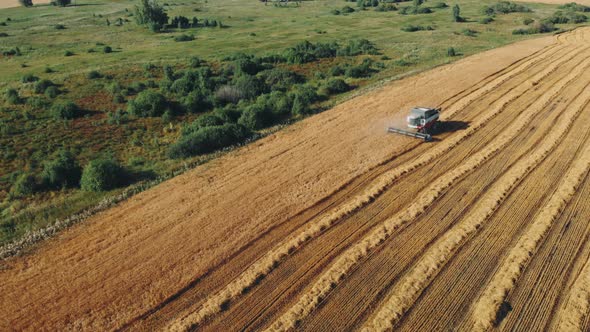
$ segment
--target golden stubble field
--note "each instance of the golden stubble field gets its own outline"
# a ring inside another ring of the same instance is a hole
[[[278,330],[295,329],[321,331],[358,329],[377,330],[514,330],[589,330],[590,254],[590,180],[587,173],[590,167],[590,106],[590,29],[584,28],[563,34],[523,42],[484,53],[385,86],[354,99],[160,185],[82,223],[20,257],[6,260],[0,274],[0,329],[63,329]],[[384,133],[386,125],[403,119],[409,107],[419,104],[441,106],[448,130],[430,144]]]

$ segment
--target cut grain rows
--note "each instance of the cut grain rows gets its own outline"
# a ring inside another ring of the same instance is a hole
[[[267,256],[263,264],[259,264],[254,271],[252,269],[242,276],[238,281],[226,288],[226,292],[210,301],[210,305],[204,306],[196,320],[189,319],[192,323],[197,322],[204,317],[219,310],[223,303],[241,293],[243,289],[248,287],[263,275],[269,272],[277,261],[280,261],[286,253],[296,248],[313,236],[317,235],[332,223],[351,211],[373,200],[373,198],[367,194],[362,199],[358,199],[352,203],[353,208],[347,207],[336,211],[333,215],[323,219],[316,227],[310,227],[299,237],[284,245],[282,249],[273,251],[272,254]],[[561,60],[548,67],[535,77],[532,78],[531,87],[544,77],[556,70],[560,63],[566,60],[562,56]],[[412,166],[407,170],[399,171],[392,176],[390,174],[384,184],[382,181],[375,191],[378,195],[387,186],[401,175],[416,167]],[[510,96],[506,96],[500,104],[499,108],[493,111],[487,119],[498,114],[502,110],[505,105],[511,101]],[[452,147],[465,138],[462,137],[448,145]],[[441,148],[438,153],[439,155],[446,150]],[[482,125],[469,128],[477,128]],[[467,134],[473,134],[474,130]]]
[[[555,67],[547,71],[544,71],[550,73],[554,70],[555,70]]]
[[[436,218],[432,218],[432,219],[437,220]]]

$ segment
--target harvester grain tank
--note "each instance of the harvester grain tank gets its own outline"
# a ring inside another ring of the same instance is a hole
[[[387,132],[400,134],[408,136],[422,139],[425,141],[432,141],[432,133],[438,129],[440,125],[440,108],[414,107],[407,117],[407,127],[410,129],[405,129],[389,127]]]

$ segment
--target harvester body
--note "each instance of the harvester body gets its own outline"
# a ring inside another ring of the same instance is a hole
[[[432,139],[431,133],[436,130],[439,125],[440,114],[441,108],[414,107],[407,117],[407,127],[413,130],[409,130],[398,128],[394,128],[392,127],[388,128],[388,132],[400,134],[422,139],[426,141],[431,141]]]

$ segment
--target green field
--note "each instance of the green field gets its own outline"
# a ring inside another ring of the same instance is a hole
[[[124,113],[140,90],[160,91],[170,103],[179,103],[184,96],[161,88],[166,78],[164,66],[171,65],[177,78],[190,69],[191,58],[198,57],[214,72],[212,81],[231,82],[237,74],[225,74],[233,56],[240,52],[268,59],[305,40],[315,43],[337,42],[341,48],[352,40],[367,39],[378,49],[377,53],[326,57],[302,64],[279,61],[268,66],[299,75],[306,87],[317,90],[319,98],[313,100],[306,114],[283,114],[271,123],[253,128],[254,138],[279,129],[282,125],[328,108],[351,93],[337,93],[328,87],[334,76],[334,66],[348,68],[360,65],[369,58],[370,73],[356,77],[339,75],[352,89],[369,88],[381,81],[434,67],[476,53],[537,35],[513,35],[513,30],[525,27],[524,18],[539,21],[552,15],[558,7],[550,5],[525,4],[533,11],[494,15],[490,24],[481,24],[483,5],[493,6],[497,1],[450,1],[447,8],[437,8],[437,1],[427,1],[421,6],[432,8],[431,14],[400,15],[400,9],[414,5],[410,2],[396,3],[398,11],[379,11],[375,7],[359,8],[356,3],[339,0],[320,0],[276,5],[272,2],[223,0],[203,1],[161,0],[170,18],[178,15],[220,21],[223,27],[169,28],[158,34],[134,22],[134,8],[138,1],[83,0],[64,8],[48,5],[0,10],[0,35],[0,52],[9,52],[0,56],[0,199],[0,245],[94,204],[104,198],[121,192],[127,186],[174,172],[218,155],[209,151],[182,158],[169,158],[170,146],[179,140],[183,126],[202,116],[203,112],[174,111],[163,116],[139,117]],[[39,181],[45,164],[60,148],[72,151],[81,167],[97,157],[111,158],[119,162],[128,174],[126,181],[109,190],[95,192],[72,188],[36,188],[31,194],[15,195],[14,182],[25,173]],[[52,106],[67,101],[73,101],[84,113],[72,119],[60,120],[53,115]],[[50,80],[57,86],[58,96],[35,93],[35,82],[23,83],[22,78],[27,75]],[[242,97],[243,103],[229,107],[238,117],[255,99]],[[464,22],[453,22],[452,6],[459,4]],[[6,93],[9,89],[16,89],[20,100],[17,104],[9,101]],[[193,41],[177,42],[174,38],[183,34],[195,36]],[[408,32],[401,29],[410,25],[422,27],[429,30]],[[335,15],[334,10],[341,10],[345,6],[353,7],[354,12]],[[284,95],[294,96],[298,90],[285,87]],[[558,24],[557,29],[570,29],[573,24]],[[456,56],[449,56],[449,48],[454,48]],[[91,71],[97,71],[97,77],[91,78]],[[222,107],[215,105],[205,113]],[[103,52],[108,45],[113,52]],[[19,54],[9,54],[18,47]]]

